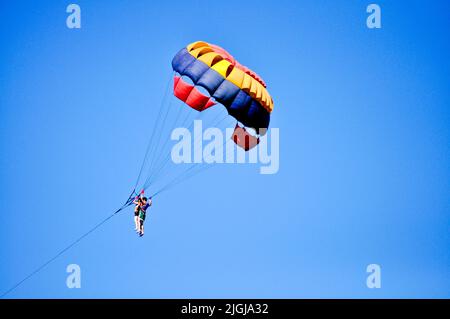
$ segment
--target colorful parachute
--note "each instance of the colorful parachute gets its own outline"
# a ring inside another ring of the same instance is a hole
[[[173,70],[177,73],[174,78],[174,95],[191,107],[200,112],[218,103],[222,104],[227,109],[228,113],[245,126],[241,127],[237,124],[232,138],[235,143],[247,151],[259,143],[259,137],[252,136],[244,127],[253,128],[257,134],[264,134],[269,125],[271,113],[273,109],[273,101],[266,88],[266,84],[255,72],[240,64],[225,50],[215,45],[199,41],[193,43],[182,49],[176,54],[172,61]],[[210,96],[206,96],[195,87],[200,86],[207,90]],[[194,85],[190,84],[183,80],[182,76],[188,77]]]

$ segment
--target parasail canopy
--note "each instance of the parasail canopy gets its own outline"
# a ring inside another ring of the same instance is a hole
[[[228,113],[245,126],[252,128],[259,134],[264,134],[269,125],[271,113],[273,109],[273,100],[266,88],[264,80],[253,71],[237,62],[234,57],[221,47],[201,41],[190,44],[178,52],[172,60],[172,67],[177,74],[174,79],[174,95],[191,107],[200,112],[214,105],[215,101],[221,104],[227,109]],[[238,145],[247,150],[259,144],[259,138],[252,139],[251,147],[240,143],[242,139],[234,137],[243,135],[241,131],[235,133],[233,139]],[[194,87],[197,86],[203,87],[211,96],[206,96]],[[181,76],[187,77],[192,81],[193,85],[184,81]],[[245,141],[250,139],[250,134],[244,129],[247,137]],[[237,124],[236,129],[242,129]]]

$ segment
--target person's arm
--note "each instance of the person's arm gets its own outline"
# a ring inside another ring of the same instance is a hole
[[[136,205],[140,205],[142,204],[142,200],[140,196],[136,196],[134,201],[132,202]]]

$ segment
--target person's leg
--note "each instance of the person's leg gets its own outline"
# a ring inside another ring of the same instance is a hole
[[[138,210],[137,205],[134,209],[134,217],[135,229],[137,232],[138,228],[138,217],[137,208]]]
[[[135,226],[135,230],[138,231],[139,231],[139,216],[135,216],[134,218]]]
[[[140,219],[140,227],[139,232],[141,236],[143,235],[144,231],[144,223],[143,219]]]

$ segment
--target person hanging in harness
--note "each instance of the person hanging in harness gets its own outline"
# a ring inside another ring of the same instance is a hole
[[[135,230],[138,234],[139,232],[139,217],[140,207],[142,206],[142,202],[144,191],[142,190],[139,195],[137,195],[133,201],[133,204],[135,205],[134,212],[134,216]]]
[[[138,214],[139,220],[139,229],[138,233],[141,238],[144,234],[144,223],[146,216],[147,209],[152,205],[152,198],[149,199],[149,201],[146,197],[142,197],[140,206],[139,207],[139,216]]]

